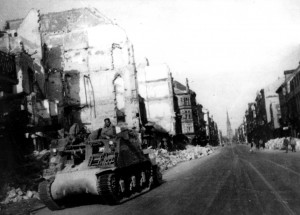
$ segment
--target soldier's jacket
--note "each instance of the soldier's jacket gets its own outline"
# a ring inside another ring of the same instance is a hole
[[[111,123],[110,126],[104,126],[102,129],[101,133],[101,137],[106,138],[104,137],[109,136],[111,138],[116,136],[116,130],[115,125],[114,127]]]

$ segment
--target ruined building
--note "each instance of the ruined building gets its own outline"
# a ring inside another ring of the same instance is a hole
[[[0,148],[1,146],[0,155],[0,169],[4,170],[6,169],[10,169],[20,161],[22,153],[26,153],[31,148],[26,144],[28,141],[24,134],[30,130],[32,130],[32,126],[39,120],[30,113],[32,105],[32,98],[34,98],[37,104],[40,104],[40,100],[41,94],[39,93],[39,89],[34,78],[34,63],[31,57],[20,49],[10,53],[8,51],[8,44],[1,43],[0,60]],[[6,32],[0,32],[2,42],[8,38]],[[43,114],[42,110],[38,109],[37,114]],[[18,151],[18,153],[13,153],[14,151]]]
[[[138,80],[139,92],[144,101],[147,116],[146,117],[148,122],[153,123],[156,129],[169,134],[173,135],[181,133],[181,129],[180,114],[178,107],[177,99],[174,93],[174,88],[173,79],[168,66],[164,64],[160,64],[158,65],[139,65],[138,70]]]
[[[86,8],[73,10],[40,15],[36,10],[31,10],[24,19],[8,21],[6,28],[18,43],[22,45],[24,50],[32,56],[35,62],[34,75],[46,100],[43,108],[48,109],[52,124],[60,124],[68,127],[75,122],[84,124],[92,130],[102,127],[104,118],[110,118],[114,124],[125,121],[129,127],[139,127],[139,98],[137,88],[136,71],[134,59],[133,48],[123,29],[118,26],[94,9]]]
[[[47,147],[51,140],[57,138],[57,130],[64,128],[68,129],[74,123],[79,123],[87,126],[91,131],[103,126],[103,120],[109,117],[114,124],[127,123],[128,127],[140,128],[141,114],[140,104],[142,100],[138,95],[135,63],[132,44],[122,29],[94,9],[83,8],[58,13],[40,14],[35,10],[31,10],[24,19],[12,20],[7,21],[4,29],[0,33],[0,139],[1,149],[0,156],[1,160],[0,169],[11,169],[21,163],[23,155],[28,154],[35,150],[41,150]]]

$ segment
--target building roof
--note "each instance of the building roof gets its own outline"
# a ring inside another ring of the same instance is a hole
[[[186,86],[175,80],[173,81],[174,85],[174,90],[175,94],[185,94],[187,93],[187,89]],[[190,93],[195,93],[194,91],[190,90]]]
[[[294,78],[297,73],[298,73],[300,68],[298,67],[297,69],[293,70],[289,70],[288,69],[288,73],[286,73],[287,71],[285,71],[284,75],[285,73],[285,79],[283,83],[281,83],[275,91],[277,93],[279,93],[284,86]]]

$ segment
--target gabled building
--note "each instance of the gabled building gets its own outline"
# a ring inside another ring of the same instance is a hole
[[[180,111],[181,119],[182,133],[188,136],[193,137],[195,134],[199,127],[198,122],[198,117],[197,113],[198,113],[196,98],[196,93],[189,88],[188,80],[186,78],[186,85],[184,85],[177,81],[174,81],[174,91],[177,98],[179,111]]]

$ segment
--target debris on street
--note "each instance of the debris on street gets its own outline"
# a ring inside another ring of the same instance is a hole
[[[283,150],[284,148],[283,142],[284,138],[275,138],[277,139],[272,139],[267,142],[266,143],[265,145],[266,149],[279,150]],[[296,151],[299,150],[300,150],[300,139],[296,138],[295,137],[296,143]],[[289,144],[289,149],[290,151],[291,147]]]
[[[188,145],[185,150],[174,151],[170,152],[164,149],[154,150],[154,152],[156,156],[156,161],[162,172],[176,165],[181,162],[200,158],[204,156],[207,156],[213,153],[213,148],[209,147],[194,146]]]
[[[38,192],[29,190],[25,191],[22,191],[21,188],[14,189],[16,188],[12,187],[7,193],[7,197],[1,202],[0,203],[3,204],[8,204],[14,202],[12,203],[20,202],[22,200],[27,200],[33,198],[39,199],[39,195]]]

